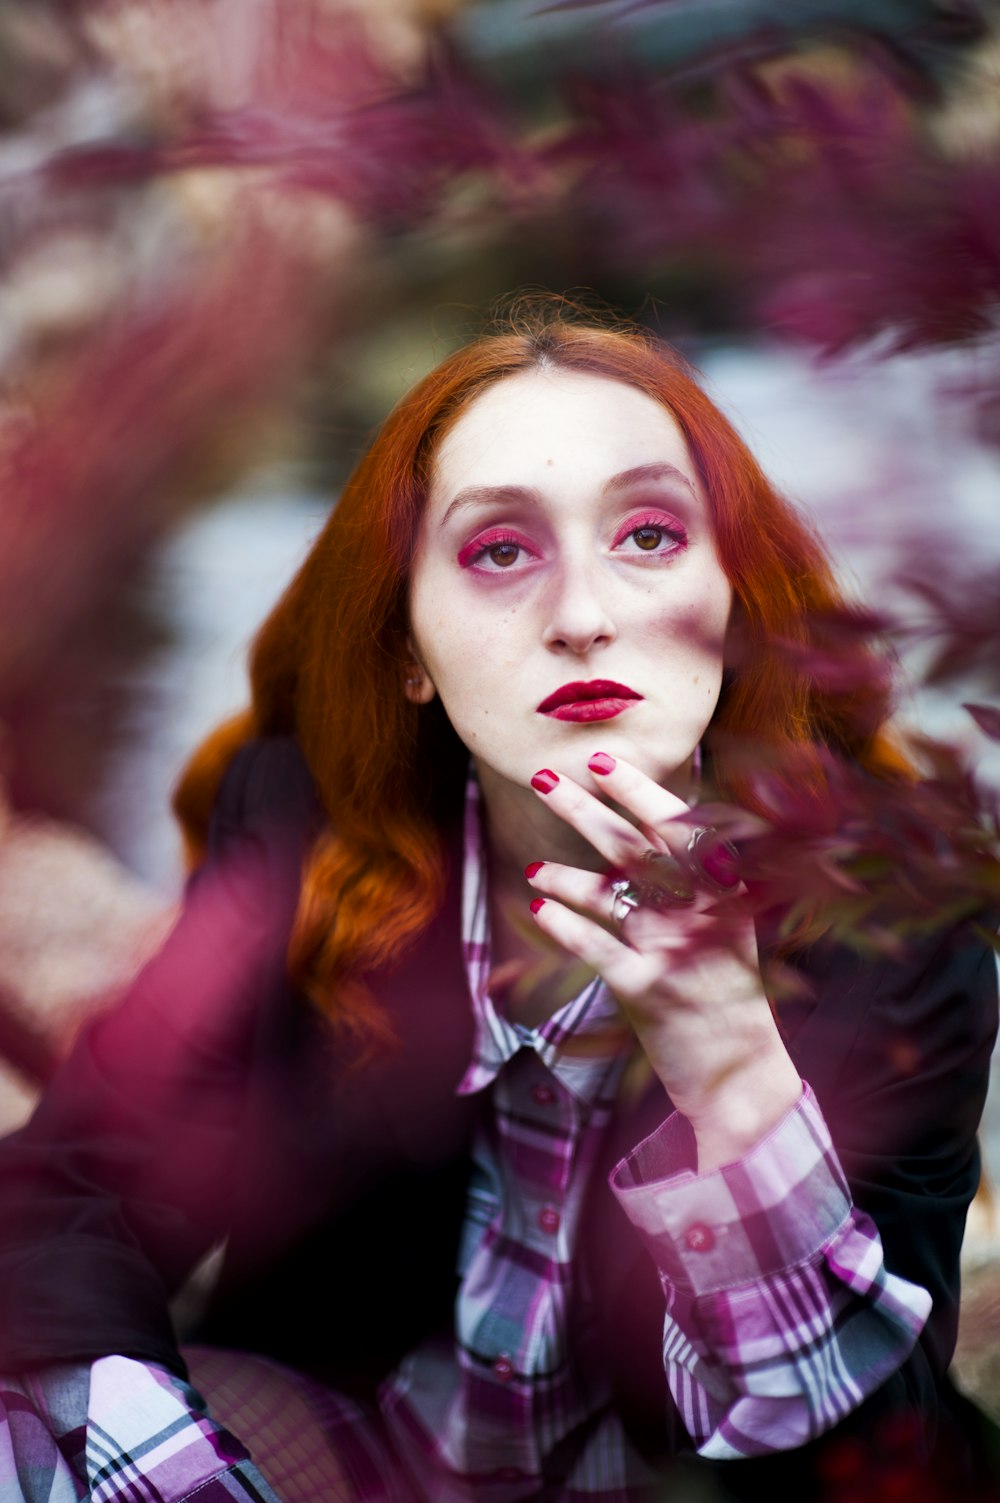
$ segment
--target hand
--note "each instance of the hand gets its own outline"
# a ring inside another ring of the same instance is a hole
[[[622,758],[605,774],[592,773],[594,785],[632,816],[634,824],[566,775],[546,792],[534,785],[548,807],[575,828],[608,861],[611,871],[602,874],[546,862],[528,880],[545,901],[534,910],[537,924],[564,949],[598,971],[630,1022],[645,1053],[675,1105],[692,1122],[698,1142],[700,1171],[741,1156],[797,1102],[803,1086],[780,1038],[760,977],[753,924],[738,886],[726,895],[698,886],[690,902],[667,907],[641,903],[618,926],[612,917],[613,883],[621,871],[642,881],[650,868],[644,860],[650,849],[683,859],[691,833],[691,812],[686,804]]]

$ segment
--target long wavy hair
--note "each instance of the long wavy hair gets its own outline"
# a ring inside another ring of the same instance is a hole
[[[852,614],[833,578],[824,550],[805,522],[776,492],[731,424],[710,400],[680,355],[642,327],[594,318],[555,302],[512,311],[503,325],[453,353],[408,392],[380,426],[298,573],[255,637],[250,656],[250,709],[219,726],[198,748],[181,776],[173,801],[191,864],[199,863],[219,782],[238,748],[251,737],[292,732],[304,753],[329,819],[307,856],[288,957],[291,977],[329,1017],[360,1032],[377,1031],[378,1021],[361,976],[397,957],[430,921],[441,902],[445,881],[442,830],[461,800],[466,753],[437,701],[418,707],[405,696],[408,578],[437,444],[483,390],[515,372],[558,367],[625,382],[665,406],[680,426],[705,492],[721,563],[734,593],[734,608],[723,688],[703,749],[717,795],[755,809],[755,768],[802,788],[822,781],[822,750],[832,751],[883,777],[897,776],[905,767],[885,731],[889,710],[887,673],[861,633],[843,631]],[[833,631],[839,673],[818,680],[813,661],[828,656]]]

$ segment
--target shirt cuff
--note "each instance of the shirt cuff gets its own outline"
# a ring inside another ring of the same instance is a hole
[[[853,1202],[824,1119],[811,1089],[806,1084],[798,1103],[743,1158],[701,1175],[689,1168],[691,1132],[686,1119],[676,1112],[617,1165],[610,1177],[611,1188],[652,1253],[663,1277],[699,1296],[746,1284],[815,1259],[849,1220]]]

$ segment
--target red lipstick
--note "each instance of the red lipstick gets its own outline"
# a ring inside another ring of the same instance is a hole
[[[591,722],[613,718],[644,697],[628,687],[610,680],[599,679],[585,682],[575,681],[562,686],[540,703],[536,712],[564,721]]]

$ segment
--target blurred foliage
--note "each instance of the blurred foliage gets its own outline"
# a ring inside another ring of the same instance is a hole
[[[372,425],[417,377],[481,327],[484,308],[515,287],[568,288],[642,318],[685,348],[719,333],[797,339],[826,356],[873,341],[884,351],[964,344],[983,348],[979,388],[968,393],[986,433],[1000,433],[1000,112],[1000,39],[995,8],[965,0],[570,0],[460,4],[436,0],[46,0],[29,8],[9,0],[0,4],[0,452],[0,591],[7,607],[0,649],[0,712],[16,732],[29,704],[65,678],[67,654],[178,511],[268,458],[295,456],[332,485],[345,475]],[[924,634],[936,684],[974,676],[996,693],[997,589],[976,561],[960,560],[910,584],[923,615],[897,629]],[[978,852],[958,762],[944,775],[968,852]],[[996,895],[976,855],[964,868],[978,891]],[[995,736],[992,706],[976,704],[976,724]]]
[[[946,126],[976,87],[988,107],[999,47],[979,6],[926,0],[845,0],[785,6],[775,0],[554,3],[332,5],[321,0],[157,0],[0,7],[0,47],[5,52],[0,117],[11,122],[3,154],[19,165],[2,177],[3,259],[19,299],[36,305],[3,343],[35,348],[119,314],[136,276],[155,295],[158,283],[263,225],[271,239],[268,255],[296,259],[300,289],[326,334],[301,351],[299,397],[315,423],[308,442],[341,474],[355,441],[398,392],[396,342],[405,358],[414,326],[432,310],[436,338],[419,363],[426,366],[478,324],[482,309],[514,286],[585,287],[617,308],[644,314],[683,345],[716,331],[780,331],[833,350],[887,330],[900,345],[972,339],[994,329],[1000,250],[997,132],[968,153]],[[994,73],[976,71],[983,55],[994,57]]]

